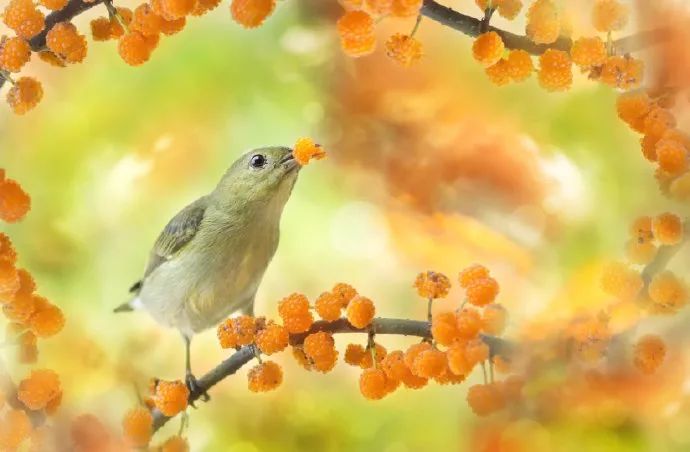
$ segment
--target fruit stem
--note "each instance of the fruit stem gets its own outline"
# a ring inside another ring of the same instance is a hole
[[[427,312],[427,318],[428,322],[432,323],[432,305],[433,299],[431,298],[428,299]]]
[[[0,77],[1,77],[8,82],[14,85],[15,83],[11,76],[9,72],[5,70],[0,70]]]
[[[410,33],[410,37],[414,37],[414,36],[418,30],[423,17],[421,14],[419,14],[416,19],[415,25]]]
[[[486,366],[484,361],[482,361],[481,366],[482,367],[484,384],[486,385],[488,382],[488,378],[487,373]]]
[[[130,31],[128,24],[124,20],[124,19],[121,15],[113,5],[111,0],[105,0],[104,3],[111,19],[114,18],[122,26],[126,33],[129,33]]]

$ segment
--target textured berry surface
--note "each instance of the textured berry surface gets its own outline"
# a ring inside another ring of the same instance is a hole
[[[153,418],[149,410],[143,407],[138,407],[132,409],[126,413],[122,423],[123,431],[125,438],[130,445],[136,447],[143,447],[147,445],[151,438],[153,430]]]
[[[663,364],[666,354],[666,344],[658,335],[647,335],[640,338],[634,346],[633,357],[633,362],[636,368],[641,372],[645,374],[652,374],[656,372],[659,367]]]
[[[466,297],[468,302],[476,306],[484,306],[494,301],[499,291],[499,286],[497,281],[491,277],[484,278],[479,278],[466,288]]]
[[[30,59],[31,55],[31,50],[29,44],[24,39],[17,37],[10,38],[3,38],[0,42],[0,68],[12,72],[19,72]]]
[[[480,35],[476,38],[473,44],[473,52],[474,58],[484,66],[487,67],[491,66],[497,63],[501,58],[505,49],[503,41],[498,33],[491,31]]]
[[[3,22],[19,36],[26,39],[30,39],[42,31],[45,25],[43,13],[38,10],[31,0],[10,0],[4,10],[3,17]]]
[[[675,214],[667,212],[659,215],[653,219],[652,225],[653,235],[658,242],[663,245],[674,245],[680,242],[683,236],[683,224],[680,218]]]
[[[138,66],[148,61],[151,55],[152,50],[149,43],[143,35],[137,32],[131,32],[124,35],[119,39],[118,48],[118,53],[125,63],[132,66]]]
[[[311,159],[318,160],[323,159],[326,155],[325,150],[320,145],[315,143],[311,138],[299,138],[296,143],[293,150],[293,155],[298,163],[303,166],[309,163]]]
[[[408,67],[420,60],[423,54],[421,42],[411,36],[398,33],[396,33],[387,40],[385,45],[387,55],[402,66]]]
[[[41,83],[35,79],[30,77],[20,77],[7,93],[7,102],[16,114],[24,114],[36,107],[43,97],[43,91]],[[28,210],[30,206],[30,198],[15,181],[7,181],[0,186],[0,194],[3,196],[0,199],[0,218],[8,222],[12,222],[20,220]]]
[[[635,298],[639,293],[643,285],[642,279],[639,273],[622,263],[614,262],[605,266],[601,279],[601,287],[605,292],[622,300],[630,300]]]
[[[657,274],[653,277],[649,285],[648,291],[650,299],[658,311],[671,313],[675,312],[687,304],[688,298],[688,291],[686,285],[672,272],[667,270]]]
[[[32,371],[30,375],[20,382],[17,395],[20,401],[28,408],[32,410],[43,410],[50,401],[60,396],[62,390],[58,375],[53,370],[43,369]]]
[[[421,8],[423,4],[423,0],[393,0],[391,8],[391,14],[396,17],[413,17],[418,15]]]
[[[552,0],[536,0],[530,7],[527,13],[527,17],[526,34],[532,41],[538,44],[548,44],[552,43],[558,39],[560,31],[560,20],[557,7]]]
[[[262,353],[269,355],[282,351],[288,346],[289,338],[289,334],[286,328],[270,321],[267,325],[256,334],[255,341]]]
[[[539,57],[540,65],[538,75],[539,82],[542,87],[548,91],[563,91],[569,89],[572,84],[573,78],[572,67],[572,63],[568,54],[562,51],[549,49]]]
[[[365,398],[371,400],[378,400],[383,398],[387,393],[387,378],[385,373],[383,370],[375,368],[370,368],[364,370],[360,376],[359,385],[360,391]]]
[[[596,0],[592,12],[592,24],[597,31],[603,32],[616,31],[624,28],[628,21],[629,11],[627,6],[617,0]]]
[[[239,24],[246,28],[254,28],[260,26],[273,11],[276,5],[276,0],[232,0],[230,8],[232,17]]]
[[[478,279],[485,278],[489,276],[489,270],[485,267],[479,264],[475,264],[461,271],[458,278],[460,286],[466,289]]]
[[[418,274],[415,280],[414,285],[420,297],[427,299],[433,299],[444,298],[447,296],[451,286],[449,278],[441,273],[430,271],[426,271]]]
[[[86,38],[78,32],[77,28],[72,24],[68,22],[61,22],[52,27],[46,36],[46,44],[49,49],[68,63],[77,63],[83,61],[86,56],[87,50],[87,45]]]
[[[310,308],[308,299],[304,295],[295,293],[281,300],[278,305],[278,311],[284,325],[288,332],[292,334],[305,332],[310,328],[314,321],[313,316],[309,309]]]
[[[172,417],[185,410],[187,406],[189,395],[189,390],[183,381],[159,381],[155,389],[154,400],[156,408],[165,416]]]
[[[374,317],[375,311],[374,303],[366,297],[358,296],[349,303],[347,307],[347,317],[350,324],[357,328],[364,328],[370,324]]]
[[[570,52],[573,62],[582,68],[589,68],[593,66],[597,66],[603,64],[606,59],[607,55],[606,47],[604,41],[599,37],[583,37],[576,40],[573,44]]]
[[[281,368],[277,363],[270,361],[265,361],[249,370],[248,377],[248,387],[251,392],[267,392],[275,389],[280,386],[283,380],[283,373]]]

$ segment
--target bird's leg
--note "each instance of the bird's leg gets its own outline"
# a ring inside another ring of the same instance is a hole
[[[198,393],[201,389],[196,378],[193,373],[191,367],[191,338],[183,334],[183,338],[185,343],[185,381],[186,385],[190,392],[190,396],[193,394]],[[201,395],[204,402],[210,401],[210,397],[206,391],[205,390]],[[195,407],[193,402],[189,404],[193,407]]]

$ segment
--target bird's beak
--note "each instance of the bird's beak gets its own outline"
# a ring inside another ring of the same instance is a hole
[[[296,169],[300,169],[300,166],[294,158],[294,157],[291,153],[286,156],[280,161],[280,164],[284,166],[288,173]]]

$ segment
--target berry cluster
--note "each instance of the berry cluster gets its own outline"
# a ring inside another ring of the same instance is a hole
[[[16,351],[16,361],[20,364],[32,364],[38,361],[38,339],[48,338],[60,332],[64,325],[65,321],[62,311],[43,297],[36,293],[36,285],[32,276],[29,272],[17,266],[18,256],[9,237],[5,233],[0,233],[0,306],[3,314],[8,321],[5,331],[5,344]],[[4,388],[0,388],[0,450],[24,450],[29,447],[33,450],[44,450],[40,446],[48,428],[34,428],[27,412],[40,412],[48,416],[53,415],[60,407],[62,400],[62,388],[59,376],[51,369],[42,368],[29,371],[27,376],[18,383],[15,395],[2,393]],[[30,199],[18,183],[5,177],[5,171],[0,168],[0,221],[17,222],[24,217],[30,208]],[[5,403],[9,397],[16,398],[10,403]]]
[[[423,0],[340,0],[341,5],[347,10],[337,21],[337,29],[343,51],[351,57],[360,57],[373,53],[376,47],[375,25],[384,17],[405,18],[418,16]],[[392,59],[403,66],[410,66],[419,60],[423,54],[422,45],[414,36],[417,30],[417,24],[410,34],[395,33],[385,43],[386,54]]]

